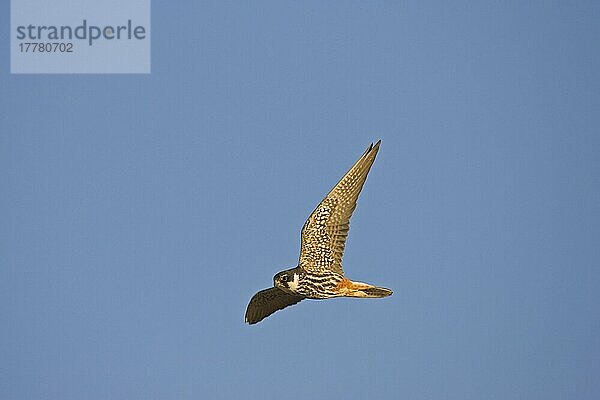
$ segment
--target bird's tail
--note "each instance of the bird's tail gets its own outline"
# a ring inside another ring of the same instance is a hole
[[[381,287],[372,286],[372,287],[359,291],[365,294],[365,296],[360,296],[362,297],[373,298],[380,298],[389,296],[393,294],[393,291],[389,289]]]
[[[346,297],[369,298],[379,298],[386,297],[392,295],[393,291],[389,289],[375,286],[361,282],[346,280],[340,287],[340,294]]]

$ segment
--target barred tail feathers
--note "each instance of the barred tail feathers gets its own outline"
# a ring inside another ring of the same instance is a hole
[[[393,291],[389,289],[375,286],[361,282],[356,282],[345,278],[338,286],[337,290],[340,295],[345,297],[368,298],[379,298],[386,297],[392,295]]]
[[[373,298],[380,298],[389,296],[393,294],[393,291],[389,289],[381,287],[377,287],[373,286],[373,287],[365,289],[362,290],[362,292],[367,295],[364,297]]]

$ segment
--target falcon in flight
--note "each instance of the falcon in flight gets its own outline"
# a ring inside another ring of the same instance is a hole
[[[378,141],[375,145],[371,144],[364,153],[327,195],[311,214],[302,228],[300,257],[297,267],[277,273],[273,278],[274,286],[256,293],[248,305],[245,316],[245,321],[250,324],[255,324],[277,311],[306,299],[326,299],[336,297],[378,298],[392,295],[392,290],[348,279],[344,274],[342,266],[342,259],[349,227],[349,222],[356,205],[357,200],[371,167],[375,160],[381,141]]]

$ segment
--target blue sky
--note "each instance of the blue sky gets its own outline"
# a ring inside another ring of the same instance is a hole
[[[148,75],[10,75],[8,57],[2,58],[0,80],[0,168],[2,219],[0,226],[0,397],[4,399],[80,399],[305,398],[514,399],[593,399],[600,390],[597,372],[600,368],[600,246],[600,96],[599,5],[594,2],[415,2],[263,2],[259,3],[189,2],[176,5],[154,2],[152,9],[152,73]],[[309,213],[370,142],[382,138],[382,146],[353,217],[344,263],[349,277],[395,289],[392,297],[380,300],[341,299],[303,302],[251,327],[242,323],[247,302],[256,291],[270,285],[275,272],[297,265],[300,229]],[[0,28],[2,54],[8,55],[8,23]],[[7,23],[8,2],[1,5]]]

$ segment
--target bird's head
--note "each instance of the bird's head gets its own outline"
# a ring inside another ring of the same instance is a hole
[[[299,274],[296,268],[284,271],[283,271],[276,274],[273,279],[274,281],[274,286],[287,292],[294,293],[297,288],[299,280]]]

